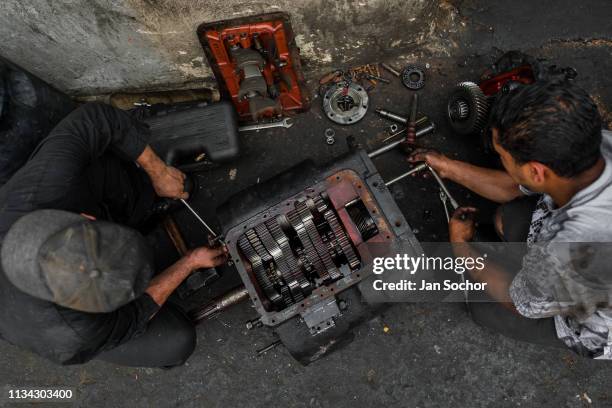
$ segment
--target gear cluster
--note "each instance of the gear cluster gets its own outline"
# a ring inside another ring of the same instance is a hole
[[[356,251],[335,210],[324,193],[312,198],[294,202],[294,206],[287,212],[247,230],[238,241],[238,247],[250,265],[261,291],[273,309],[279,311],[307,297],[318,286],[332,282],[359,268],[361,263]]]

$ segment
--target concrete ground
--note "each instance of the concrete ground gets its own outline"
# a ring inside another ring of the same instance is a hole
[[[185,366],[171,370],[124,368],[98,362],[75,367],[58,367],[14,346],[0,343],[0,383],[18,386],[65,386],[77,388],[77,406],[228,407],[511,407],[551,407],[612,406],[612,363],[579,358],[568,351],[547,349],[507,339],[475,325],[458,304],[395,304],[383,315],[357,328],[355,340],[347,347],[307,367],[300,366],[281,346],[258,358],[254,351],[275,340],[268,330],[246,331],[244,323],[256,314],[246,302],[198,327],[198,348]],[[447,92],[458,80],[476,80],[485,65],[492,62],[500,50],[519,49],[562,66],[572,66],[579,72],[577,82],[590,91],[600,105],[610,127],[612,102],[612,26],[609,19],[612,7],[610,1],[539,1],[537,6],[528,1],[468,0],[457,3],[466,30],[452,34],[459,47],[450,57],[421,56],[417,62],[431,64],[426,86],[421,92],[421,109],[439,125],[439,131],[421,142],[458,158],[484,164],[494,163],[494,158],[484,153],[478,140],[456,137],[450,133],[444,119]],[[215,194],[210,200],[200,196],[199,206],[214,206],[245,187],[261,181],[308,157],[322,164],[346,152],[345,136],[353,135],[366,150],[379,146],[389,123],[370,112],[362,122],[348,127],[337,126],[323,118],[319,99],[314,99],[312,110],[296,117],[296,125],[289,130],[280,129],[242,135],[242,160],[214,168],[198,175]],[[399,184],[392,192],[420,240],[427,241],[446,240],[445,221],[435,186],[430,181],[417,178]],[[371,92],[372,105],[407,113],[410,94],[395,79],[392,85],[381,85]],[[386,179],[408,168],[398,151],[375,162]],[[494,207],[455,185],[450,187],[461,203],[475,205],[490,213]],[[195,295],[202,302],[235,283],[235,277],[225,276],[218,286]],[[337,143],[329,148],[324,142],[323,130],[328,127],[336,129]],[[194,226],[186,214],[177,214],[184,229]],[[316,78],[311,78],[310,87],[315,90]]]

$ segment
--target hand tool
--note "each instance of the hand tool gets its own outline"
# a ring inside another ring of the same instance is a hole
[[[368,156],[372,158],[387,152],[393,149],[405,141],[403,137],[402,139],[396,141],[382,147],[369,153]],[[416,132],[416,137],[418,138],[435,131],[436,127],[434,123],[430,123],[429,125],[421,129]],[[407,130],[403,129],[390,136],[384,140],[390,139]]]
[[[418,105],[418,94],[414,93],[412,100],[410,116],[407,126],[406,142],[409,144],[414,144],[416,141],[416,120]]]
[[[449,202],[455,211],[459,207],[458,202],[453,198],[445,184],[434,169],[428,165],[425,165],[432,174],[438,183],[443,192],[445,193],[447,197]]]
[[[216,241],[220,243],[225,245],[225,243],[223,239],[211,229],[211,228],[199,215],[187,202],[187,201],[183,199],[179,199],[194,216],[206,229],[213,237]]]
[[[294,123],[291,118],[283,118],[283,119],[275,122],[261,123],[251,125],[247,125],[239,127],[238,131],[242,132],[247,131],[251,131],[255,130],[256,131],[264,129],[279,127],[288,128],[292,127]]]
[[[442,189],[440,189],[439,193],[439,197],[443,205],[447,221],[448,224],[450,221],[450,213],[447,206],[448,198]]]
[[[444,208],[446,214],[447,222],[450,222],[450,215],[446,205],[447,200],[455,211],[459,206],[456,200],[450,194],[446,186],[442,180],[434,169],[427,165],[427,167],[434,177],[438,183],[440,187],[440,198],[443,204]],[[460,273],[461,280],[465,288],[464,291],[464,301],[468,314],[470,314],[468,292],[467,288],[465,284],[466,279],[464,273]]]

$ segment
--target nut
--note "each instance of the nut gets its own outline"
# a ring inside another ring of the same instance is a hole
[[[335,133],[334,129],[330,128],[326,128],[324,133],[326,138],[326,143],[329,145],[333,145],[335,142]]]

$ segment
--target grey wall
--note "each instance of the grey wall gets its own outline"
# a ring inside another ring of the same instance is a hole
[[[195,32],[199,23],[275,11],[285,11],[290,13],[297,42],[301,49],[304,69],[312,73],[337,65],[367,62],[382,57],[410,58],[413,53],[445,54],[453,44],[447,36],[456,29],[456,10],[448,1],[407,0],[297,0],[239,1],[235,0],[0,0],[0,54],[27,69],[62,90],[74,95],[91,95],[123,90],[148,89],[167,89],[209,86],[213,85],[211,74]]]

